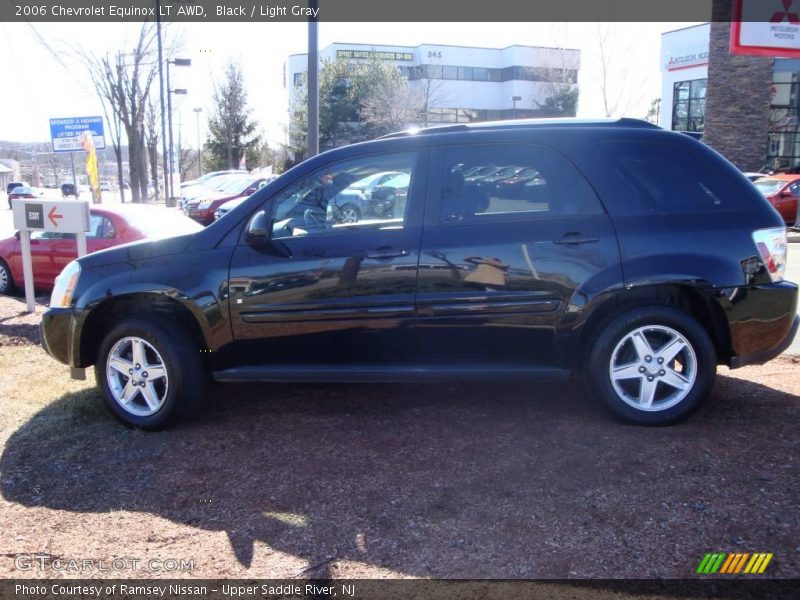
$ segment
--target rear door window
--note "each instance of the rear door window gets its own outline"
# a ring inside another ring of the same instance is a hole
[[[624,141],[600,143],[602,150],[600,154],[608,164],[614,175],[621,192],[636,197],[641,205],[651,212],[662,214],[677,214],[691,212],[712,212],[744,208],[742,194],[737,192],[734,182],[730,182],[725,174],[720,172],[714,164],[687,148],[666,144]]]

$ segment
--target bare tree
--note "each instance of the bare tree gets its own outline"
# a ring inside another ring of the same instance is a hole
[[[605,116],[610,117],[624,116],[636,105],[640,103],[642,91],[641,86],[632,81],[630,69],[626,65],[626,54],[630,54],[630,45],[621,46],[618,42],[618,36],[613,32],[608,24],[600,24],[595,31],[595,45],[599,66],[597,74],[597,80],[602,97]]]
[[[191,173],[196,169],[198,162],[198,155],[196,151],[189,147],[183,147],[179,146],[177,155],[178,167],[181,181],[185,181],[191,179]]]
[[[418,119],[423,127],[427,127],[437,108],[450,108],[446,105],[452,104],[452,99],[446,91],[444,79],[433,77],[432,69],[440,68],[435,64],[419,66],[419,76],[410,83],[412,87],[418,94],[417,98],[419,103],[419,111]]]
[[[136,42],[131,52],[119,51],[98,56],[77,46],[76,53],[88,71],[95,89],[103,102],[125,130],[128,146],[131,194],[134,202],[145,202],[147,195],[147,161],[144,129],[145,113],[150,90],[158,71],[158,64],[155,45],[155,25],[146,21],[141,28]]]
[[[156,199],[159,195],[159,161],[158,148],[160,140],[160,127],[159,114],[151,97],[148,101],[145,117],[145,143],[149,159],[150,167],[150,177],[154,190]]]
[[[397,131],[419,122],[421,113],[422,97],[417,91],[410,88],[406,80],[400,76],[393,78],[387,77],[383,85],[375,88],[370,96],[364,100],[361,112],[361,117],[363,121],[375,127],[382,133]]]

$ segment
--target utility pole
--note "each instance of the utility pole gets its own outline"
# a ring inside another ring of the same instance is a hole
[[[308,115],[307,158],[313,157],[319,153],[319,115],[318,54],[318,21],[312,15],[309,19],[308,38]],[[309,0],[309,9],[313,9],[311,13],[316,14],[318,0]]]

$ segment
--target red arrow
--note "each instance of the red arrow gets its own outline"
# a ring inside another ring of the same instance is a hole
[[[54,227],[58,227],[58,222],[57,224],[56,219],[60,219],[63,218],[63,214],[56,213],[56,208],[54,205],[49,212],[48,217],[52,223]]]

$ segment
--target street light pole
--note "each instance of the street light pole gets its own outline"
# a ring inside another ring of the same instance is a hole
[[[173,150],[172,125],[172,90],[170,80],[170,65],[171,61],[167,59],[166,64],[167,102],[168,128],[168,153],[165,157],[165,167],[168,174],[168,183],[166,193],[165,205],[169,207],[171,204],[173,180],[172,156]]]
[[[196,115],[196,130],[197,142],[198,164],[198,177],[202,176],[202,155],[200,141],[200,129],[199,122],[200,114],[203,110],[202,108],[198,107],[193,109]]]
[[[191,59],[168,59],[166,71],[167,85],[167,100],[169,151],[168,163],[169,175],[169,193],[166,202],[166,206],[172,206],[172,200],[175,194],[174,187],[174,154],[173,135],[172,112],[172,94],[187,94],[186,89],[180,89],[172,90],[170,80],[170,65],[179,66],[191,66]]]
[[[160,94],[161,127],[162,149],[162,155],[165,202],[168,197],[168,177],[166,165],[167,155],[166,127],[164,91],[163,56],[160,11],[160,0],[156,0],[156,20],[157,28],[159,84]],[[121,197],[124,203],[124,192],[122,188],[122,181],[120,181],[121,193]]]

